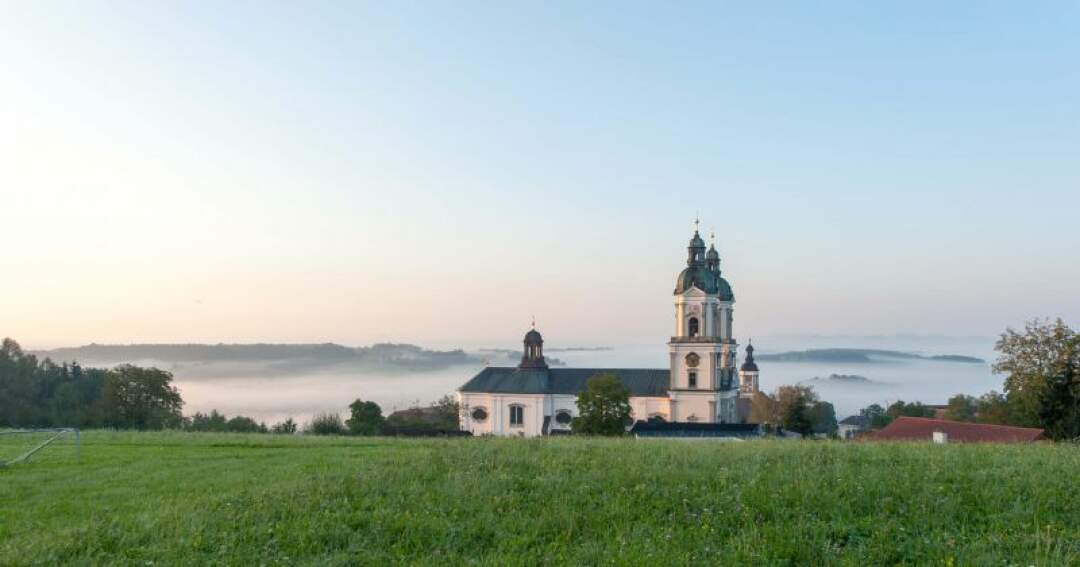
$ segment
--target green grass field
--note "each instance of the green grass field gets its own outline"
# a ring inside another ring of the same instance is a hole
[[[1074,446],[946,446],[775,441],[725,444],[705,441],[570,439],[520,440],[464,439],[409,440],[166,433],[85,432],[80,462],[70,442],[49,448],[27,463],[0,469],[0,565],[43,564],[384,564],[705,564],[821,565],[826,564],[1067,565],[1080,563],[1080,449]],[[14,457],[16,441],[2,440],[0,458]]]

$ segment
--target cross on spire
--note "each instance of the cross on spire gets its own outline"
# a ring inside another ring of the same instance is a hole
[[[696,234],[697,233],[699,228],[700,221],[700,217],[697,213],[695,216],[694,225],[694,229]]]

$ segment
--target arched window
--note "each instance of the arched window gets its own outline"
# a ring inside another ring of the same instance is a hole
[[[688,388],[693,389],[697,388],[697,370],[690,370],[688,373]]]
[[[520,405],[510,405],[510,425],[518,427],[523,426],[524,422],[524,407]]]
[[[694,337],[698,336],[700,330],[699,327],[699,320],[695,317],[690,317],[688,325],[688,334],[690,337]]]

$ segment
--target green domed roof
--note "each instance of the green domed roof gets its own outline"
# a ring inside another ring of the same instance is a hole
[[[722,301],[733,301],[734,299],[729,283],[721,277],[719,268],[720,258],[715,246],[710,246],[707,253],[703,253],[705,249],[705,243],[696,229],[688,247],[688,254],[687,267],[678,276],[674,293],[682,294],[694,286],[709,295],[718,295]]]
[[[717,292],[720,300],[725,301],[734,301],[733,293],[730,284],[723,278],[718,275],[716,277],[718,281]]]
[[[734,301],[733,293],[729,282],[718,274],[700,266],[692,266],[683,270],[678,276],[674,293],[679,294],[684,293],[692,287],[696,287],[705,293],[711,295],[718,295],[721,301]]]
[[[717,291],[717,278],[715,274],[703,266],[690,266],[683,270],[678,276],[674,293],[679,294],[683,293],[692,287],[696,287],[707,294],[715,294]]]

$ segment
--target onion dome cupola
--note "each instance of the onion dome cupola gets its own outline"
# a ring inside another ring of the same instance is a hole
[[[703,265],[705,260],[704,256],[706,250],[704,241],[696,229],[689,243],[688,248],[688,266]]]
[[[692,287],[696,287],[707,294],[715,294],[717,290],[717,278],[709,269],[706,264],[706,252],[705,243],[696,229],[689,243],[687,266],[678,276],[674,293],[679,294],[683,293]]]
[[[706,254],[706,262],[708,270],[716,276],[716,292],[720,300],[725,301],[734,301],[734,297],[730,285],[721,275],[719,254],[715,247],[715,235],[711,235],[713,242],[710,243],[710,247]]]
[[[754,348],[751,343],[746,346],[746,358],[740,369],[741,372],[760,372],[753,357]]]
[[[543,346],[543,340],[541,335],[534,327],[524,336],[524,353],[518,368],[529,369],[546,369],[548,368],[542,352]]]
[[[706,267],[712,272],[719,275],[720,271],[719,267],[720,261],[719,254],[715,247],[715,243],[711,242],[707,252],[706,253]],[[713,234],[713,240],[715,237]]]

